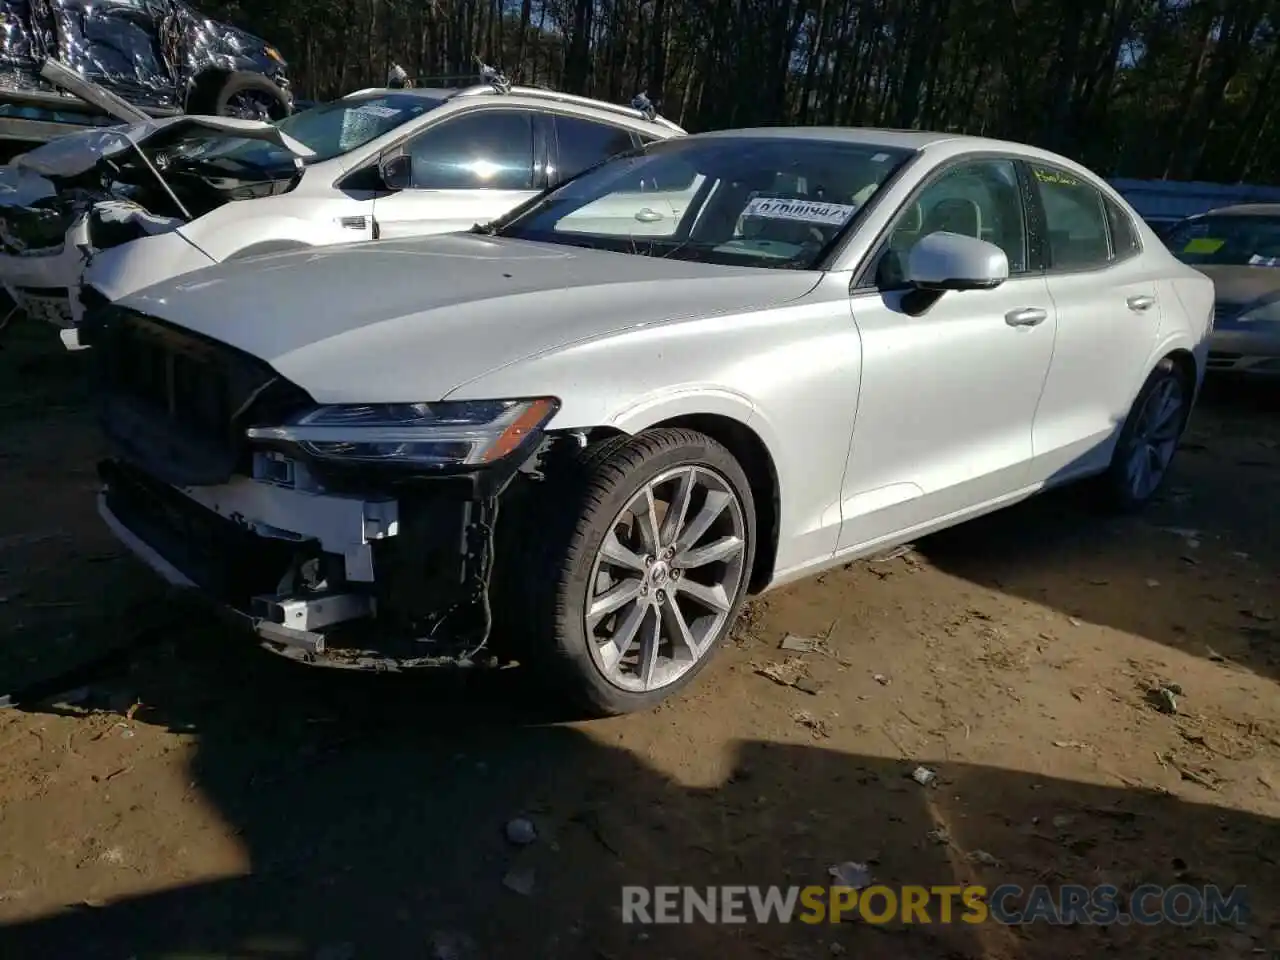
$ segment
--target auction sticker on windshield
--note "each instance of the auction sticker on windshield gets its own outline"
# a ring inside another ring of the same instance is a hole
[[[757,197],[750,200],[741,216],[794,221],[807,223],[842,226],[851,218],[858,208],[854,205],[802,200],[762,197]]]

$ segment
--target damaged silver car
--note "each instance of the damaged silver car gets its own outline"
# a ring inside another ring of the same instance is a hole
[[[231,200],[289,189],[299,176],[301,162],[313,153],[273,124],[259,120],[206,116],[181,116],[143,121],[132,125],[88,130],[56,139],[14,159],[0,170],[0,283],[27,315],[70,329],[83,310],[76,293],[91,251],[108,249],[142,237],[165,233]],[[199,145],[212,138],[265,141],[279,147],[276,166],[242,171],[211,164],[193,155]]]

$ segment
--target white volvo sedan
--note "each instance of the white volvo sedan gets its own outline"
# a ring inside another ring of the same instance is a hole
[[[249,624],[270,648],[316,663],[374,666],[521,661],[593,714],[643,709],[690,682],[727,634],[746,596],[1017,502],[1049,487],[1089,477],[1112,504],[1131,509],[1152,498],[1166,474],[1203,378],[1214,297],[1212,281],[1174,258],[1111,187],[1072,161],[1021,145],[933,133],[776,128],[717,132],[651,144],[590,170],[499,220],[464,234],[367,243],[225,263],[142,291],[96,314],[87,331],[101,375],[103,424],[115,454],[102,464],[101,514],[121,539],[174,583],[197,589]],[[587,214],[693,185],[688,204],[660,228]]]

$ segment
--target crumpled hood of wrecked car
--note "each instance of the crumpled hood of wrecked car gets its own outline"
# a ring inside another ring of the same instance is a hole
[[[262,359],[321,402],[433,401],[483,374],[566,345],[661,322],[781,305],[804,295],[818,283],[818,273],[715,265],[465,234],[411,240],[371,242],[226,262],[147,289],[121,300],[121,305],[214,338]]]

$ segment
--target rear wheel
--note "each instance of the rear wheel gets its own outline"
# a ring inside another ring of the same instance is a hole
[[[1164,482],[1190,413],[1191,394],[1185,377],[1173,361],[1165,358],[1156,366],[1141,389],[1122,428],[1108,471],[1099,479],[1107,505],[1120,510],[1137,509],[1151,500]]]
[[[609,441],[585,452],[574,479],[557,483],[550,511],[537,514],[543,519],[542,549],[526,559],[522,611],[532,664],[582,708],[595,715],[618,714],[651,707],[688,683],[703,668],[732,626],[743,602],[754,556],[755,517],[749,484],[739,464],[724,447],[703,434],[683,429],[664,429]]]

